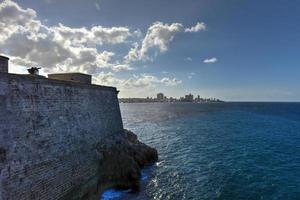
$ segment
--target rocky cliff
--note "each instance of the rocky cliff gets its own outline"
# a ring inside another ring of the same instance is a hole
[[[96,150],[99,163],[98,170],[94,177],[90,180],[83,183],[68,194],[62,199],[69,199],[95,200],[100,198],[101,193],[108,189],[113,188],[120,190],[129,190],[132,192],[138,192],[140,188],[141,169],[146,166],[152,164],[158,160],[158,155],[157,150],[139,141],[136,135],[132,132],[128,130],[124,130],[121,134],[115,134],[107,137],[97,144]]]
[[[97,151],[101,158],[99,168],[99,191],[101,192],[106,189],[112,187],[118,189],[131,189],[132,192],[136,192],[139,191],[140,185],[141,169],[145,166],[153,163],[157,161],[158,157],[157,150],[144,144],[138,140],[136,135],[130,131],[124,129],[124,134],[120,135],[119,134],[108,137],[100,143],[99,143],[97,147]]]

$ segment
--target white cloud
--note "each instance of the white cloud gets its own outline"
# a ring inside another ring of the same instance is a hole
[[[173,40],[176,34],[183,31],[183,25],[179,23],[166,24],[161,22],[155,22],[149,27],[144,39],[141,30],[130,31],[129,27],[106,27],[98,26],[73,28],[61,23],[54,26],[47,26],[43,21],[39,20],[36,12],[29,8],[22,8],[16,3],[10,0],[5,0],[0,2],[0,51],[5,53],[11,59],[10,72],[19,73],[26,70],[26,67],[38,66],[43,68],[43,73],[64,72],[80,72],[92,74],[95,78],[93,79],[95,83],[106,85],[112,85],[124,90],[134,92],[146,92],[157,87],[168,86],[175,86],[183,82],[173,77],[159,77],[147,74],[134,75],[126,78],[118,78],[117,73],[121,71],[126,71],[135,69],[129,63],[138,60],[152,60],[155,54],[162,53],[168,50],[169,43]],[[119,60],[120,56],[111,51],[99,50],[103,48],[107,45],[115,45],[123,43],[133,45],[126,57]],[[112,72],[102,72],[103,69],[109,70]],[[154,55],[150,54],[154,52]]]
[[[34,19],[36,17],[36,13],[34,10],[30,9],[22,9],[16,4],[8,0],[4,0],[0,5],[0,43],[2,43],[8,38],[15,32],[17,31],[21,31],[23,26],[23,31],[26,27],[30,27],[30,23],[32,24],[35,22]],[[19,26],[15,26],[15,24],[19,24]]]
[[[112,70],[116,72],[122,71],[126,71],[133,70],[132,66],[131,68],[130,65],[126,64],[118,64],[113,66],[112,65]]]
[[[209,58],[204,60],[203,62],[207,64],[212,64],[217,62],[218,61],[217,58],[213,57],[214,58]]]
[[[131,48],[128,53],[124,58],[127,63],[129,63],[133,61],[139,60],[140,58],[139,47],[138,43],[134,43],[133,46],[135,46]]]
[[[180,23],[165,24],[162,22],[155,22],[149,27],[147,32],[144,38],[141,42],[141,44],[135,43],[128,53],[124,58],[127,63],[139,60],[145,61],[148,60],[152,60],[153,56],[149,56],[149,52],[152,48],[154,51],[154,55],[158,55],[160,53],[167,52],[169,43],[173,40],[176,34],[183,31],[183,25]],[[184,32],[198,32],[206,29],[206,25],[202,22],[198,22],[195,26],[188,28],[184,29]],[[189,57],[185,59],[188,61],[192,61],[192,58]]]
[[[155,76],[147,74],[133,75],[132,77],[125,79],[127,78],[117,78],[114,73],[110,72],[107,73],[101,72],[94,78],[95,83],[103,85],[114,85],[124,90],[134,90],[138,88],[146,89],[149,88],[154,88],[160,85],[161,86],[175,86],[182,83],[182,81],[175,78],[165,77],[161,78],[161,79]]]
[[[185,29],[185,32],[198,32],[204,30],[206,30],[206,26],[204,22],[198,22],[195,26],[188,28]]]
[[[134,77],[127,80],[124,85],[127,87],[144,87],[142,88],[150,87],[154,87],[154,83],[155,84],[159,82],[159,80],[156,76],[144,74],[142,74],[138,76],[136,75],[134,75]]]
[[[108,73],[102,72],[99,73],[95,76],[93,78],[93,82],[95,82],[97,84],[109,86],[113,85],[114,86],[118,86],[122,84],[122,80],[115,77],[115,75],[111,72],[106,72]]]
[[[91,29],[92,36],[92,40],[94,39],[96,42],[100,44],[107,43],[113,44],[124,43],[129,36],[130,36],[130,32],[128,28],[126,27],[117,27],[105,28],[101,26],[96,26]]]
[[[142,42],[140,46],[136,43],[133,48],[131,48],[128,54],[125,58],[128,62],[132,61],[141,60],[149,60],[150,58],[148,55],[150,49],[154,49],[156,53],[162,53],[168,50],[168,44],[173,40],[175,36],[178,32],[182,31],[183,25],[179,23],[165,24],[161,22],[154,22],[148,29],[147,33]]]
[[[96,0],[95,2],[95,6],[98,11],[100,10],[100,0]]]
[[[142,43],[141,52],[140,51],[142,58],[147,53],[149,49],[153,47],[157,47],[161,53],[167,51],[168,47],[167,46],[169,42],[173,40],[176,33],[180,32],[182,28],[182,24],[178,23],[166,24],[161,23],[163,22],[156,22],[151,26],[150,26],[144,39]]]
[[[112,62],[112,58],[115,54],[114,52],[100,51],[96,47],[100,45],[107,44],[112,45],[122,43],[126,43],[127,38],[131,36],[130,30],[126,27],[111,27],[93,26],[90,30],[84,27],[78,28],[73,28],[60,24],[57,26],[47,26],[37,19],[37,15],[35,11],[31,9],[24,9],[14,2],[9,0],[5,0],[0,5],[0,50],[7,53],[12,58],[11,61],[16,67],[19,65],[36,66],[37,64],[43,67],[46,72],[69,71],[78,71],[88,73],[96,73],[98,69],[107,68],[118,70],[120,69],[125,70],[127,68],[118,66],[120,62]]]
[[[57,26],[53,27],[51,27],[51,29],[55,35],[56,39],[60,40],[63,42],[65,42],[76,45],[92,45],[113,44],[117,44],[126,42],[126,40],[131,34],[130,35],[130,30],[126,27],[113,27],[107,28],[100,26],[94,26],[90,29],[84,28],[86,27],[78,28],[73,28],[65,26],[61,23]]]
[[[180,84],[183,82],[180,80],[175,79],[177,78],[173,78],[163,77],[165,78],[161,79],[161,82],[165,84],[167,86],[175,86]]]
[[[185,58],[186,61],[190,61],[194,60],[190,57]]]
[[[97,84],[110,86],[112,85],[117,87],[120,91],[120,96],[141,97],[149,96],[149,95],[158,93],[157,88],[166,87],[170,87],[175,86],[182,83],[182,81],[178,80],[175,78],[166,77],[162,78],[159,78],[156,76],[151,75],[147,74],[133,75],[132,77],[126,78],[118,78],[115,73],[110,72],[104,73],[106,72],[102,72],[93,77],[93,83]]]

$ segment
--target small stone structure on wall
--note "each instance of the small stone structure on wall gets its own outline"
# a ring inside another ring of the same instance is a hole
[[[78,82],[86,84],[91,84],[91,75],[80,73],[59,73],[57,74],[48,74],[48,78],[51,79],[63,80],[67,81]]]

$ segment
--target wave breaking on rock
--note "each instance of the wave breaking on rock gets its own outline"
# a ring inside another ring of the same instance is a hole
[[[99,170],[98,183],[98,192],[101,193],[105,190],[110,188],[114,188],[120,190],[127,190],[129,189],[133,192],[138,192],[140,188],[141,169],[146,166],[152,164],[158,160],[158,155],[157,150],[139,141],[137,137],[134,133],[130,131],[125,129],[123,134],[115,134],[107,137],[97,145],[97,152],[100,158]]]

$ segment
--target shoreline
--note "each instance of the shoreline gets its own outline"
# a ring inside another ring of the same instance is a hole
[[[102,200],[123,199],[127,197],[136,196],[140,194],[138,193],[132,193],[130,189],[128,190],[117,190],[113,188],[108,188],[101,193],[98,199],[101,200]],[[141,187],[141,191],[139,192],[143,192],[146,188],[146,186],[150,179],[150,177],[153,172],[157,166],[156,162],[142,168],[141,173],[142,175],[140,179]]]
[[[99,155],[101,159],[99,166],[99,173],[97,179],[97,192],[90,192],[88,199],[98,199],[102,196],[105,191],[113,189],[120,192],[126,190],[130,190],[131,193],[136,193],[140,191],[142,174],[141,170],[146,168],[154,164],[158,159],[158,155],[157,150],[139,141],[136,135],[132,132],[125,129],[124,130],[123,138],[119,135],[110,137],[105,139],[102,144],[98,144],[97,149]]]

